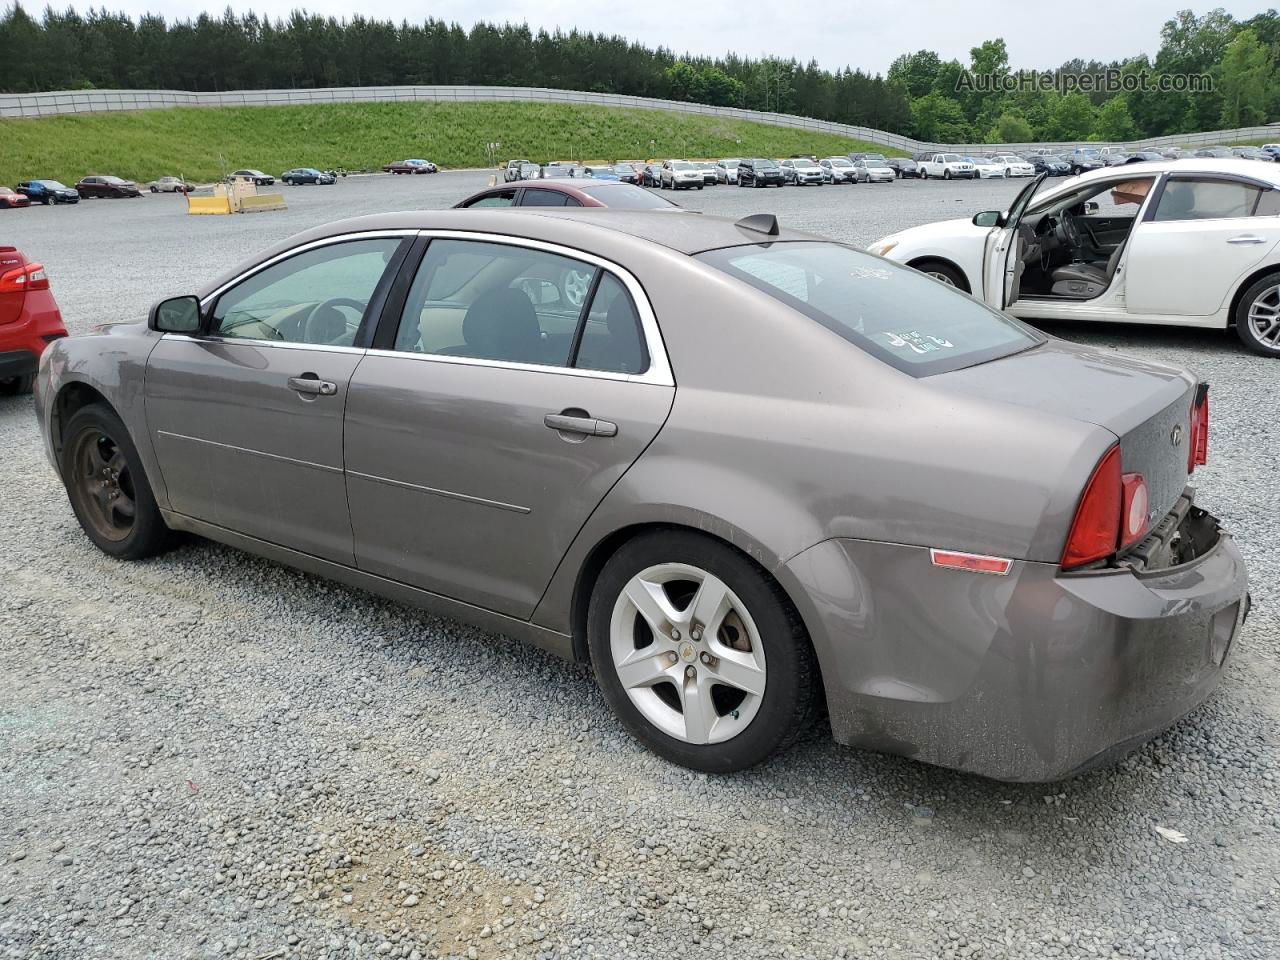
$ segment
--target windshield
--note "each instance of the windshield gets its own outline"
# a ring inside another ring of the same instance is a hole
[[[778,164],[769,159],[760,158],[755,160],[754,162],[757,167],[768,169],[778,169]]]
[[[828,160],[829,163],[834,166],[849,167],[853,166],[852,162],[846,158],[840,157],[833,157]]]
[[[956,154],[944,154],[942,157],[942,162],[946,163],[957,162],[961,161],[961,157]]]
[[[689,170],[694,169],[693,165],[687,162],[676,162],[671,165],[674,170]]]
[[[585,194],[606,204],[609,208],[631,210],[669,209],[678,208],[678,205],[653,192],[629,184],[597,185],[585,184],[578,189]]]
[[[761,291],[814,320],[860,348],[901,371],[919,377],[963,368],[1025,350],[1044,342],[1042,337],[1020,323],[916,271],[837,243],[799,241],[724,248],[700,254],[696,257]]]
[[[105,183],[114,184],[121,184],[125,182],[123,179],[113,176],[105,176],[100,179]]]
[[[54,189],[69,189],[62,183],[55,180],[40,180],[36,182],[41,184],[47,188]]]

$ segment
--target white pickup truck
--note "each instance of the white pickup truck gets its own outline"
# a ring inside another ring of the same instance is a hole
[[[961,155],[954,153],[938,153],[929,155],[918,161],[919,175],[922,179],[933,178],[949,179],[960,178],[974,179],[978,174],[974,164],[963,159]]]

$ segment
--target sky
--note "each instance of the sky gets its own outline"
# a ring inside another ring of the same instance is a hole
[[[232,9],[285,18],[296,7],[341,18],[358,11],[369,17],[394,20],[436,18],[471,26],[476,20],[526,22],[534,29],[574,28],[619,35],[653,46],[712,56],[732,51],[748,56],[776,55],[805,62],[812,58],[831,71],[847,65],[882,74],[897,55],[926,48],[967,63],[970,49],[986,39],[1005,38],[1013,68],[1051,68],[1075,57],[1106,62],[1158,50],[1161,26],[1179,9],[1190,7],[1199,15],[1217,6],[1243,20],[1275,4],[1224,1],[1201,4],[1180,0],[1077,0],[1064,4],[1033,0],[994,2],[958,0],[806,0],[701,0],[695,4],[592,2],[577,0],[493,0],[479,5],[469,0],[436,0],[428,5],[408,5],[399,0],[362,0],[358,7],[347,0],[231,0]],[[91,3],[72,2],[79,9],[100,5],[137,16],[150,10],[171,19],[224,10],[228,0],[178,0],[157,5],[156,0],[95,0]],[[791,17],[790,10],[804,6],[806,14]],[[33,13],[44,5],[33,0],[27,6]]]

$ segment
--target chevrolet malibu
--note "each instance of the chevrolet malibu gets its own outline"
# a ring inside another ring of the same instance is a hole
[[[739,220],[566,207],[555,211],[470,210],[379,215],[317,227],[259,254],[192,294],[156,303],[146,321],[52,344],[40,366],[35,404],[46,448],[87,538],[114,558],[154,555],[183,530],[587,661],[621,723],[661,757],[702,771],[738,771],[788,746],[825,706],[836,740],[1013,781],[1057,779],[1133,747],[1197,706],[1214,688],[1247,609],[1246,573],[1238,550],[1187,482],[1208,447],[1208,389],[1184,371],[1055,341],[913,270],[815,236],[784,230],[766,213]]]

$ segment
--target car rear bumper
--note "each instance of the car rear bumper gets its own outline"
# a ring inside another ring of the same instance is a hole
[[[935,567],[926,548],[848,540],[825,541],[794,558],[779,571],[810,628],[822,667],[833,733],[838,741],[1008,781],[1046,782],[1064,778],[1116,757],[1162,731],[1200,704],[1214,689],[1248,608],[1246,568],[1234,543],[1209,515],[1196,511],[1213,544],[1192,560],[1169,569],[1141,572],[1124,567],[1066,575],[1054,564],[1015,562],[1009,576],[990,576]]]
[[[5,379],[16,376],[24,376],[36,371],[40,356],[52,341],[68,335],[52,293],[46,290],[35,290],[26,295],[22,316],[16,322],[0,325],[0,378]]]

